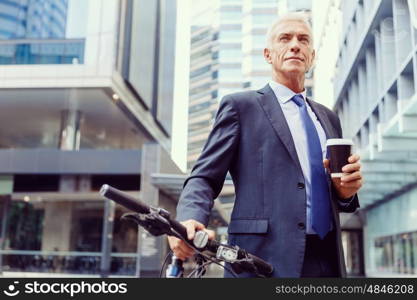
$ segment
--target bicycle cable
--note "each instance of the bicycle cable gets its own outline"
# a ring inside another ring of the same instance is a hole
[[[171,249],[166,255],[160,271],[159,278],[164,278],[166,277],[162,277],[162,276],[164,272],[165,267],[167,263],[169,256],[173,254],[173,252]]]

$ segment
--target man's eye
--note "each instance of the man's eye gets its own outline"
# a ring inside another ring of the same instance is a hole
[[[287,37],[282,37],[281,36],[280,41],[287,41],[290,39]]]

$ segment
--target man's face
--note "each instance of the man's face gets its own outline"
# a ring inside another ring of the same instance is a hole
[[[300,21],[294,20],[284,20],[276,27],[273,35],[273,39],[270,45],[270,49],[266,48],[264,51],[264,55],[267,62],[271,63],[276,73],[284,75],[299,74],[306,73],[310,68],[314,59],[315,53],[312,47],[311,33],[307,25]]]

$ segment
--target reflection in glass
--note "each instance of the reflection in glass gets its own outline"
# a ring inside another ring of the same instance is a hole
[[[362,248],[363,248],[362,243],[362,235],[361,231],[351,230],[350,231],[344,230],[342,233],[342,240],[344,249],[346,268],[347,274],[350,276],[363,276],[363,271]]]
[[[0,0],[0,64],[76,64],[84,62],[84,52],[87,4],[81,0],[34,0],[18,1]]]
[[[416,274],[416,261],[417,257],[415,251],[415,245],[413,239],[413,235],[412,233],[408,242],[409,247],[410,263],[410,274]]]
[[[410,233],[407,233],[384,237],[377,238],[374,243],[375,263],[378,272],[393,274],[417,274],[416,262],[417,258],[417,232]]]
[[[31,204],[24,202],[12,202],[8,217],[8,236],[6,240],[5,249],[32,250],[41,250],[42,225],[44,216],[42,210],[37,209]]]
[[[2,270],[8,272],[34,272],[88,274],[100,274],[100,266],[103,253],[101,251],[103,231],[104,202],[100,200],[74,201],[51,200],[45,201],[35,200],[27,195],[27,201],[12,201],[7,219],[8,223],[4,250],[2,250],[3,261]],[[117,205],[114,225],[112,249],[110,266],[112,275],[135,275],[137,253],[137,225],[119,219],[126,211]]]
[[[128,253],[137,253],[138,230],[138,226],[134,223],[126,220],[122,220],[121,217],[124,213],[128,212],[126,209],[121,207],[122,206],[117,205],[115,214],[113,232],[113,237],[112,252],[115,256],[121,253],[127,254]]]

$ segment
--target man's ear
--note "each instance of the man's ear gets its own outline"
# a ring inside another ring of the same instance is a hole
[[[310,71],[314,65],[315,63],[315,50],[313,49],[312,53],[312,57],[310,63],[310,64],[307,68],[307,69],[306,73]]]
[[[264,57],[267,63],[272,64],[272,62],[271,53],[269,48],[264,48],[263,55],[264,53]]]

